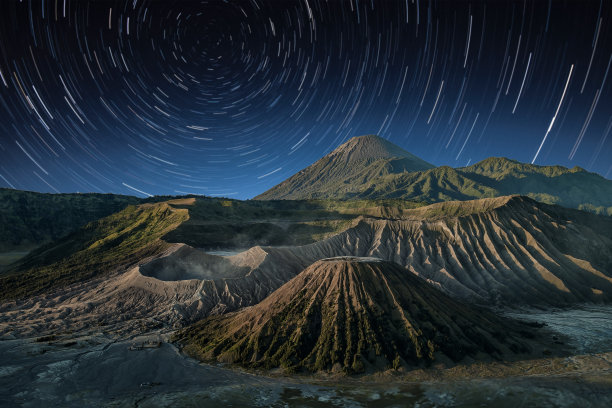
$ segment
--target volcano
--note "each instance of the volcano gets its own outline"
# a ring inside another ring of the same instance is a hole
[[[313,164],[278,185],[256,197],[260,200],[277,199],[292,199],[325,198],[333,194],[339,194],[350,186],[367,184],[371,180],[385,175],[421,171],[434,168],[434,166],[390,142],[376,135],[366,135],[352,138]]]
[[[510,354],[530,353],[533,346],[531,329],[519,322],[499,317],[489,312],[455,301],[397,264],[372,257],[334,257],[317,261],[255,306],[225,315],[211,316],[182,331],[178,336],[186,352],[203,360],[237,364],[245,367],[270,369],[280,367],[293,371],[342,371],[348,373],[370,372],[394,368],[425,366],[434,361],[453,363],[469,357],[475,359],[499,359]]]

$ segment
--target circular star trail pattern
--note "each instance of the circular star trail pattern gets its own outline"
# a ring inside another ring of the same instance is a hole
[[[464,166],[490,156],[503,156],[538,164],[578,165],[608,177],[612,174],[612,100],[609,73],[612,60],[612,5],[602,1],[327,1],[164,1],[6,0],[0,6],[0,186],[48,192],[112,192],[141,195],[162,194],[199,194],[245,198],[256,195],[318,159],[352,136],[376,133],[437,165]]]

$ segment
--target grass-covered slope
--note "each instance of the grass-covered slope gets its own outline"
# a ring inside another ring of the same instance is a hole
[[[177,337],[184,346],[184,351],[203,360],[238,364],[246,367],[271,369],[281,367],[291,371],[343,371],[347,373],[356,373],[422,365],[436,360],[457,362],[467,356],[478,358],[499,358],[508,353],[523,353],[530,350],[523,337],[532,337],[521,324],[457,302],[398,265],[374,258],[341,257],[319,260],[270,295],[258,305],[229,314],[209,317],[180,332]]]
[[[28,250],[59,238],[90,222],[117,212],[132,204],[138,204],[141,200],[136,197],[122,195],[89,193],[85,194],[49,194],[0,188],[0,252],[15,250]]]
[[[129,206],[124,210],[88,224],[74,232],[60,239],[35,250],[16,264],[7,272],[0,274],[0,300],[16,299],[35,295],[60,287],[110,273],[122,267],[137,263],[144,258],[159,253],[169,245],[160,238],[188,218],[188,210],[172,208],[168,203],[158,203]]]
[[[570,169],[560,166],[538,166],[502,158],[490,158],[469,167],[455,169],[445,166],[423,172],[409,173],[385,176],[374,180],[367,186],[357,187],[351,198],[400,198],[428,202],[436,202],[452,200],[468,200],[517,194],[524,195],[545,203],[586,210],[598,213],[612,215],[612,182],[595,173],[591,173],[577,167]]]
[[[570,169],[562,166],[538,166],[504,158],[489,158],[471,166],[458,169],[460,173],[493,188],[502,195],[513,194],[525,195],[545,203],[586,210],[602,214],[612,215],[612,181],[597,174],[589,172],[577,166]]]
[[[373,180],[369,183],[361,186],[354,184],[352,193],[348,194],[345,198],[357,198],[366,199],[376,197],[402,199],[413,197],[417,200],[431,203],[444,201],[459,200],[468,200],[476,198],[488,198],[502,195],[497,190],[467,176],[455,169],[447,166],[443,166],[422,172],[405,173],[385,176]]]

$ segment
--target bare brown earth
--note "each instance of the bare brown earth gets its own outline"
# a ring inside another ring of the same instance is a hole
[[[235,364],[251,368],[282,368],[290,372],[305,370],[310,372],[325,371],[359,373],[428,365],[434,361],[453,364],[467,357],[478,360],[504,359],[541,353],[553,341],[528,324],[497,316],[490,312],[457,302],[396,264],[376,258],[336,257],[318,261],[289,281],[256,306],[244,308],[237,312],[206,318],[180,332],[177,337],[184,346],[184,351],[202,360]]]
[[[165,344],[159,349],[136,352],[127,351],[128,344],[113,342],[153,331],[167,333],[204,317],[228,312],[258,303],[310,265],[322,259],[337,256],[377,257],[401,264],[407,282],[414,279],[410,272],[428,280],[453,298],[504,306],[549,305],[570,306],[583,302],[610,303],[612,222],[607,218],[538,203],[523,197],[503,197],[495,199],[442,203],[414,210],[391,208],[371,211],[339,234],[313,244],[296,247],[254,247],[237,255],[226,257],[213,256],[184,244],[165,244],[161,253],[143,259],[135,266],[25,299],[0,304],[0,340],[33,336],[38,350],[23,349],[23,358],[29,362],[23,366],[8,353],[0,371],[4,400],[15,406],[23,403],[23,390],[32,390],[31,395],[44,401],[62,401],[55,405],[68,406],[67,394],[81,405],[103,405],[99,402],[83,404],[84,390],[93,390],[87,398],[99,398],[119,388],[106,403],[116,404],[115,398],[126,398],[126,406],[200,405],[215,401],[221,406],[234,397],[240,406],[253,405],[251,394],[234,385],[242,381],[220,367],[193,364],[192,379],[198,378],[198,385],[175,392],[185,381],[185,359]],[[536,340],[511,337],[532,348],[529,354],[511,354],[503,344],[500,355],[468,355],[451,367],[452,359],[438,349],[438,360],[408,369],[408,360],[400,356],[401,368],[351,379],[342,376],[341,383],[353,383],[360,392],[365,385],[380,384],[391,387],[424,381],[438,395],[447,380],[456,385],[455,397],[464,390],[480,397],[465,407],[481,405],[487,392],[495,396],[501,388],[507,390],[498,397],[516,407],[525,401],[524,392],[543,406],[552,404],[538,394],[551,390],[565,398],[564,390],[591,403],[578,405],[569,400],[564,406],[609,406],[612,377],[612,358],[610,352],[566,357],[542,357],[544,351],[558,353],[553,338],[543,351]],[[294,382],[334,384],[343,372],[289,378]],[[169,380],[167,364],[155,352],[171,353],[181,363]],[[198,392],[221,376],[230,386],[212,396],[211,391]],[[90,350],[80,340],[103,334],[108,342]],[[462,379],[509,379],[471,384],[490,384],[482,388],[464,386]],[[20,349],[22,340],[0,341],[4,347]],[[139,385],[149,381],[165,383],[148,390]],[[265,374],[286,378],[286,370],[270,371]],[[269,398],[269,390],[261,391],[263,398]],[[533,334],[547,332],[533,327]],[[286,400],[296,405],[293,395]],[[139,402],[146,396],[149,405]],[[130,376],[136,363],[136,375]],[[48,399],[53,391],[56,399]]]
[[[293,247],[254,247],[240,254],[228,257],[209,255],[183,244],[174,244],[153,258],[143,259],[137,266],[117,274],[94,279],[21,301],[4,303],[0,307],[0,333],[25,334],[43,331],[74,330],[89,326],[121,326],[121,330],[139,331],[141,327],[181,326],[212,314],[219,314],[256,304],[317,260],[337,256],[372,256],[395,262],[457,299],[500,306],[544,305],[568,305],[584,302],[609,303],[612,299],[612,220],[605,217],[543,204],[524,197],[511,196],[462,202],[451,202],[359,218],[345,231],[329,238],[309,245]]]
[[[208,284],[206,293],[219,300],[216,304],[227,310],[235,309],[234,304],[242,306],[250,304],[248,299],[260,300],[283,283],[317,260],[335,256],[372,256],[396,262],[454,297],[478,303],[505,305],[564,305],[580,302],[610,302],[612,298],[612,219],[540,203],[525,197],[511,196],[498,198],[436,204],[417,209],[403,210],[358,219],[346,230],[330,238],[309,245],[294,247],[254,247],[244,253],[222,260],[216,257],[201,257],[201,262],[184,262],[197,251],[186,247],[169,257],[141,267],[142,274],[159,278],[168,267],[174,271],[176,279],[186,279],[204,269],[219,268],[214,285]]]

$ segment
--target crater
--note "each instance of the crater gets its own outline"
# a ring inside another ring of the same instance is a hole
[[[373,257],[368,257],[346,256],[339,256],[335,257],[326,258],[319,260],[322,262],[338,262],[359,263],[374,263],[385,262],[381,258]]]
[[[249,272],[250,268],[236,265],[225,257],[216,255],[211,255],[188,246],[183,246],[176,251],[165,257],[158,258],[139,267],[142,275],[155,278],[164,281],[199,280],[211,280],[227,278],[235,278],[244,276]]]

